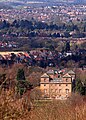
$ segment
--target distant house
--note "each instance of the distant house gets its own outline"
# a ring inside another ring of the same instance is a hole
[[[51,98],[58,99],[66,99],[71,95],[72,89],[72,83],[75,78],[75,73],[71,70],[68,72],[64,74],[60,73],[57,72],[59,71],[50,70],[46,73],[45,73],[41,76],[40,87],[40,88],[42,92],[42,96],[45,98],[49,98],[53,99]]]

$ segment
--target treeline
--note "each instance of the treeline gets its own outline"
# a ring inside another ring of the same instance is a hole
[[[72,89],[73,91],[71,97],[67,100],[66,101],[52,100],[52,101],[48,99],[49,100],[42,100],[42,94],[36,82],[36,77],[40,78],[39,73],[38,75],[39,71],[40,73],[44,71],[43,69],[40,69],[36,67],[34,68],[30,67],[28,70],[28,66],[26,69],[26,66],[17,65],[7,69],[7,74],[6,71],[6,67],[5,69],[0,67],[0,119],[2,120],[6,119],[21,120],[23,119],[28,120],[28,119],[33,120],[42,120],[40,119],[45,120],[46,118],[51,120],[55,120],[57,119],[62,120],[62,119],[66,120],[67,118],[73,120],[77,119],[80,120],[85,120],[86,106],[86,78],[83,82],[83,70],[82,72],[77,69],[76,74],[77,75],[81,75],[81,80],[80,78],[76,76],[75,84],[74,85]],[[29,79],[27,77],[28,71],[31,76],[31,82],[30,80],[30,76]],[[86,70],[84,74],[85,75],[84,78],[86,77]],[[52,108],[49,110],[50,106]],[[33,84],[31,83],[33,80]],[[36,86],[33,85],[36,84]],[[59,114],[62,113],[62,115]],[[38,70],[38,73],[37,72]],[[35,74],[32,74],[33,73]],[[77,93],[79,94],[76,94]]]
[[[8,22],[4,20],[5,21],[1,21],[0,24],[0,30],[1,30],[0,34],[3,34],[4,33],[8,35],[17,36],[35,37],[37,36],[44,37],[60,37],[64,38],[63,37],[67,38],[70,37],[77,38],[81,38],[86,37],[86,33],[85,35],[86,29],[86,23],[75,24],[71,22],[69,23],[64,23],[58,24],[50,23],[50,24],[43,22],[32,20],[33,21],[25,20],[15,20],[11,23]],[[57,32],[54,31],[59,31]],[[3,30],[4,28],[4,32]],[[53,31],[55,32],[52,32]]]
[[[22,65],[22,66],[18,64],[19,65],[14,66],[11,68],[12,72],[11,71],[12,75],[14,74],[14,76],[13,76],[9,75],[8,77],[9,71],[11,69],[8,69],[8,72],[6,71],[2,73],[0,73],[0,90],[4,90],[4,91],[12,89],[14,89],[16,95],[20,97],[28,91],[31,91],[32,89],[35,90],[36,94],[36,97],[34,94],[34,98],[35,96],[37,100],[39,96],[40,97],[42,98],[41,94],[42,96],[42,94],[39,88],[40,84],[40,79],[41,75],[44,70],[40,68],[38,67],[30,67],[28,71],[28,67],[27,67],[24,65]],[[77,69],[75,70],[76,74],[76,79],[73,81],[72,86],[72,92],[75,93],[77,92],[78,93],[81,95],[86,95],[86,71],[81,70]],[[18,68],[16,69],[17,66],[19,66],[19,70]],[[40,94],[38,96],[37,98],[37,94]],[[2,72],[4,69],[3,67]],[[15,67],[15,71],[14,69]],[[40,71],[42,70],[42,72]],[[26,72],[27,70],[27,74]],[[81,75],[78,75],[79,74]],[[38,90],[38,93],[37,92]]]

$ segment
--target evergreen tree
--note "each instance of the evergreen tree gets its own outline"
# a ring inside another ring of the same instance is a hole
[[[24,71],[23,69],[18,69],[17,78],[17,83],[16,88],[17,86],[17,92],[18,92],[20,96],[24,94],[27,90],[32,88],[32,86],[27,80],[26,82]]]
[[[76,92],[81,93],[79,94],[84,95],[85,91],[83,90],[85,90],[82,83],[80,79],[77,79],[76,82]]]
[[[25,80],[25,76],[24,71],[23,69],[18,69],[17,78],[17,80]]]
[[[69,40],[66,44],[66,49],[65,47],[66,52],[70,51],[70,43]]]

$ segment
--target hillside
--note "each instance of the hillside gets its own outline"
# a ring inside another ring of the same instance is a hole
[[[0,0],[0,4],[1,2],[7,4],[7,5],[16,6],[23,5],[27,5],[28,2],[33,2],[34,3],[39,2],[50,3],[48,4],[52,3],[52,4],[57,2],[57,3],[61,2],[59,3],[67,3],[65,2],[70,3],[86,3],[86,0]]]
[[[5,4],[1,2],[0,3],[0,9],[12,9],[12,6]]]

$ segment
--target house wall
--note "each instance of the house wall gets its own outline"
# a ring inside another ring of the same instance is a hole
[[[72,81],[72,78],[70,77],[69,77],[62,78],[63,81],[69,83],[73,82]]]
[[[75,75],[74,75],[71,77],[72,76],[67,76],[66,78],[66,76],[61,79],[63,80],[59,82],[55,81],[57,82],[53,81],[55,82],[52,81],[54,80],[50,81],[50,77],[53,79],[55,77],[56,79],[56,76],[52,75],[53,76],[48,75],[51,76],[48,78],[41,78],[40,87],[40,88],[42,92],[44,97],[54,98],[59,99],[65,99],[71,95],[72,89],[72,77],[75,79]]]
[[[71,93],[71,89],[72,87],[71,83],[59,83],[61,84],[57,83],[55,84],[51,83],[53,84],[50,83],[50,88],[49,86],[50,90],[49,88],[50,92],[50,97],[53,98],[51,97],[56,98],[64,98],[69,97]],[[67,92],[68,89],[68,94]]]
[[[49,78],[41,78],[41,82],[43,83],[47,82],[45,83],[49,82]]]
[[[44,96],[49,97],[50,93],[49,95],[49,83],[42,83],[41,85],[40,83],[40,88],[42,92],[43,95],[41,96],[46,97]]]

